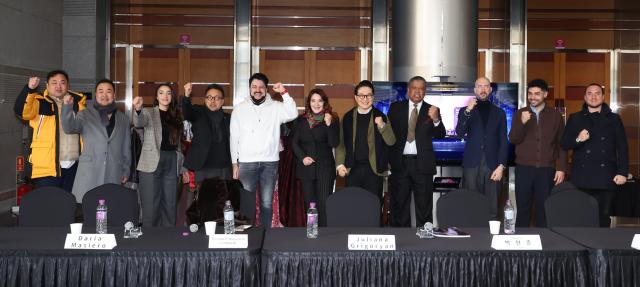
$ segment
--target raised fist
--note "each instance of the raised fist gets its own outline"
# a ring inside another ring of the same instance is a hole
[[[385,125],[385,123],[382,117],[379,116],[374,119],[375,124],[377,125],[379,129],[382,129]]]
[[[185,97],[190,97],[190,95],[192,91],[192,85],[189,81],[189,83],[187,83],[183,86],[184,90],[184,93]]]
[[[439,117],[439,108],[435,106],[430,106],[429,111],[428,109],[428,114],[430,118],[432,121],[437,122],[440,120]]]
[[[477,104],[477,100],[476,97],[474,97],[469,100],[468,105],[466,109],[467,112],[471,112],[476,105]]]
[[[521,120],[523,124],[526,124],[531,118],[531,112],[527,111],[523,111],[521,115]]]
[[[332,121],[332,115],[329,113],[325,113],[324,116],[324,120],[326,125],[329,126],[330,126],[330,125]]]
[[[273,89],[274,91],[281,94],[285,92],[286,90],[286,89],[282,83],[280,82],[274,84]]]
[[[137,96],[133,99],[132,104],[135,111],[140,111],[142,109],[143,103],[143,98],[139,96]]]

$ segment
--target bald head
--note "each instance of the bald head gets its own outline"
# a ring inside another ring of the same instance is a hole
[[[474,92],[476,96],[479,100],[484,101],[488,100],[490,93],[491,95],[492,89],[490,85],[490,80],[486,77],[480,77],[475,81]]]

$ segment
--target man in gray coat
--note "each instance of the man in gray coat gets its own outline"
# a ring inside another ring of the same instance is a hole
[[[83,147],[79,159],[79,165],[73,187],[73,192],[78,203],[82,203],[82,198],[86,192],[98,186],[108,183],[121,184],[127,182],[130,169],[131,156],[130,151],[130,126],[129,121],[125,115],[116,109],[114,98],[115,88],[113,82],[107,79],[102,79],[96,85],[94,102],[85,109],[75,114],[73,110],[73,104],[71,96],[65,96],[61,117],[65,133],[72,134],[80,134],[83,140]]]

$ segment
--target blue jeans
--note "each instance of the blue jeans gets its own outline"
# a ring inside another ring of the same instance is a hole
[[[239,178],[244,188],[245,189],[250,192],[255,192],[260,185],[260,216],[261,226],[267,228],[271,228],[272,216],[272,203],[273,193],[275,186],[278,168],[278,161],[273,162],[259,162],[239,163]]]

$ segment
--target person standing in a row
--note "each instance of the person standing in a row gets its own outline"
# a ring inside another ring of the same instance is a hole
[[[354,88],[354,96],[357,106],[344,114],[341,126],[341,137],[340,144],[336,150],[336,162],[338,175],[346,178],[346,187],[355,186],[367,190],[379,198],[382,205],[383,177],[388,173],[389,165],[389,148],[395,144],[395,138],[392,127],[387,118],[381,111],[373,107],[374,95],[374,85],[369,81],[363,80]]]
[[[509,136],[510,142],[516,146],[515,189],[517,209],[516,227],[528,227],[531,220],[531,210],[535,202],[535,227],[546,227],[546,219],[544,207],[544,203],[552,188],[564,180],[567,167],[567,153],[561,146],[561,141],[564,130],[564,120],[560,112],[544,104],[548,94],[548,85],[544,80],[536,79],[528,83],[527,94],[528,106],[520,109],[514,115]]]
[[[436,163],[433,148],[433,138],[440,139],[446,135],[446,131],[441,119],[439,109],[424,101],[426,86],[426,80],[418,75],[410,79],[407,85],[408,90],[407,94],[408,100],[396,102],[391,105],[388,115],[397,142],[390,148],[390,159],[391,171],[389,188],[391,208],[391,225],[395,227],[410,227],[411,223],[410,207],[412,191],[414,197],[416,221],[417,226],[422,226],[427,222],[432,222],[433,198],[433,176],[436,172]]]
[[[115,85],[109,79],[102,79],[96,85],[93,104],[76,113],[74,107],[75,100],[72,95],[66,95],[62,107],[61,119],[64,132],[68,134],[80,134],[84,143],[79,159],[78,169],[73,187],[73,192],[79,204],[87,191],[106,183],[123,184],[127,182],[130,173],[131,157],[130,122],[125,114],[117,110],[115,102]]]
[[[481,77],[476,80],[474,89],[475,97],[470,100],[467,107],[459,110],[456,133],[459,137],[463,137],[465,141],[464,155],[462,164],[463,168],[462,187],[468,190],[473,190],[484,194],[490,202],[490,218],[498,219],[498,194],[501,187],[500,185],[507,163],[508,153],[507,138],[506,115],[504,111],[489,101],[492,90],[489,78]]]
[[[169,84],[162,84],[157,87],[153,107],[143,108],[143,98],[138,96],[133,101],[133,123],[136,128],[144,128],[144,132],[141,155],[137,167],[139,174],[139,187],[143,221],[148,226],[162,226],[166,227],[175,226],[177,202],[177,178],[181,173],[182,160],[181,143],[183,128],[182,114],[178,107],[175,93]]]
[[[234,179],[239,179],[246,190],[254,193],[260,186],[260,217],[261,225],[265,228],[272,228],[272,202],[278,169],[280,141],[280,125],[293,120],[298,116],[295,102],[281,83],[277,83],[273,86],[273,90],[282,95],[283,102],[274,101],[267,92],[269,79],[263,73],[256,73],[249,78],[250,95],[242,102],[234,106],[234,110],[231,115],[230,130],[230,150],[232,165],[232,175]]]
[[[600,227],[609,227],[613,196],[617,186],[625,185],[629,168],[627,139],[624,127],[620,116],[612,111],[610,107],[604,102],[604,88],[595,82],[587,86],[584,98],[584,103],[581,111],[571,114],[567,122],[565,132],[562,139],[562,146],[567,150],[573,150],[570,181],[577,187],[594,197],[599,203]]]
[[[339,145],[340,127],[338,118],[333,116],[328,97],[322,89],[313,89],[309,93],[305,102],[305,113],[295,121],[292,143],[293,151],[296,157],[296,173],[300,181],[304,196],[305,208],[309,207],[309,202],[316,202],[319,216],[319,226],[326,226],[326,200],[332,192],[336,175],[333,149]]]

